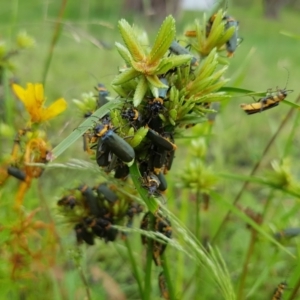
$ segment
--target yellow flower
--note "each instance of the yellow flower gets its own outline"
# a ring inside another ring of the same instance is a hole
[[[20,86],[16,84],[12,84],[12,88],[17,97],[22,101],[26,109],[30,115],[32,123],[40,123],[48,120],[53,118],[63,112],[67,108],[67,103],[64,98],[60,98],[53,103],[48,107],[44,107],[43,105],[45,101],[44,93],[44,89],[42,84],[37,84],[27,83],[27,87],[28,88],[24,89]]]

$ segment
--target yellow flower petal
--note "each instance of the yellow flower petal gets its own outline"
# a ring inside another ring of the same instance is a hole
[[[36,109],[37,106],[35,98],[35,91],[34,84],[30,83],[28,83],[27,86],[25,93],[25,105],[29,113],[31,114],[31,112],[29,111]]]
[[[53,103],[47,108],[42,109],[44,110],[41,117],[42,121],[45,121],[50,119],[56,116],[64,111],[67,107],[67,103],[64,98],[60,98]]]
[[[35,100],[38,106],[43,106],[41,105],[45,102],[44,95],[44,89],[42,84],[35,84]]]
[[[16,95],[24,104],[27,111],[30,115],[30,121],[33,123],[40,123],[44,121],[48,120],[56,116],[65,110],[67,106],[65,99],[61,98],[56,101],[47,108],[43,106],[45,101],[43,84],[37,84],[27,83],[26,89],[24,89],[20,86],[16,84],[12,85],[13,90]]]
[[[17,84],[12,84],[12,88],[14,92],[18,99],[22,101],[25,105],[26,100],[25,102],[25,95],[26,91],[20,86]]]

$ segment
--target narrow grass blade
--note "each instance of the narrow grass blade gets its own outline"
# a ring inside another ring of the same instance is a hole
[[[111,101],[104,105],[96,111],[94,113],[91,117],[88,118],[82,123],[67,137],[51,151],[54,158],[56,158],[64,152],[71,145],[79,138],[81,137],[83,133],[87,131],[95,122],[95,118],[93,117],[101,118],[111,110],[119,106],[122,102],[118,99],[119,100],[115,100]]]

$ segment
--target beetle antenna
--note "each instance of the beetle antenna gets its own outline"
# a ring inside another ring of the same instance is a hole
[[[284,90],[286,89],[289,79],[290,74],[288,69],[286,67],[282,67],[287,71],[287,77],[286,84]]]

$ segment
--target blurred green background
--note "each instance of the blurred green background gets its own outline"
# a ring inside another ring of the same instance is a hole
[[[48,131],[51,144],[55,146],[81,123],[81,117],[72,105],[72,99],[79,99],[82,92],[93,91],[98,82],[104,83],[114,96],[110,83],[123,63],[114,46],[115,41],[121,42],[116,22],[122,17],[148,31],[152,42],[163,18],[163,13],[157,15],[149,9],[150,1],[143,1],[146,8],[138,11],[129,8],[129,1],[80,1],[70,0],[65,2],[66,7],[62,22],[62,30],[47,75],[45,88],[49,102],[63,96],[69,103],[68,110],[49,126]],[[263,1],[236,1],[229,2],[228,12],[239,21],[239,33],[243,40],[230,62],[228,77],[232,78],[228,85],[262,92],[278,87],[293,90],[286,99],[293,102],[297,99],[300,74],[300,39],[295,39],[279,33],[283,31],[300,35],[299,17],[300,7],[298,0],[280,8],[277,18],[266,18]],[[228,103],[223,103],[212,132],[209,147],[209,162],[217,173],[223,172],[248,175],[282,120],[290,108],[282,103],[276,108],[248,117],[240,108],[240,104],[253,102],[252,97],[235,97]],[[28,82],[41,82],[50,45],[59,12],[64,2],[35,0],[19,1],[0,1],[0,39],[11,43],[18,32],[24,30],[36,39],[36,47],[17,56],[13,60],[17,69],[7,77],[13,76],[23,87]],[[125,299],[120,296],[108,296],[109,290],[120,289],[127,295],[127,299],[139,299],[136,293],[136,287],[126,261],[124,245],[101,244],[86,250],[83,261],[87,271],[98,285],[92,289],[96,299]],[[50,170],[45,172],[38,185],[33,185],[32,191],[26,196],[28,207],[45,206],[53,210],[63,190],[73,187],[75,181],[93,182],[96,171]],[[50,275],[55,282],[54,287],[47,281],[35,287],[27,287],[32,293],[28,299],[39,299],[38,292],[54,290],[48,299],[84,299],[80,276],[75,265],[70,265],[69,259],[63,258],[64,264]],[[234,281],[239,274],[248,239],[245,235],[246,228],[242,221],[231,222],[217,245],[229,266]],[[299,178],[299,134],[295,134],[287,152],[285,147],[288,136],[297,119],[293,116],[264,160],[259,175],[270,169],[270,160],[281,158],[284,153],[290,158],[294,175]],[[172,171],[169,175],[170,188],[167,196],[169,210],[179,214],[182,207],[191,204],[188,193],[176,192],[176,178],[186,163],[185,156],[189,156],[187,138],[177,141],[179,147]],[[279,194],[275,198],[268,216],[267,229],[300,226],[298,208],[288,196]],[[282,253],[274,264],[266,262],[276,269],[277,265],[284,271],[273,273],[273,279],[266,273],[249,299],[270,299],[273,290],[279,282],[287,279],[297,263]],[[213,236],[225,213],[216,203],[212,201],[210,209],[203,217],[203,235]],[[269,194],[269,189],[253,183],[244,194],[241,202],[259,210]],[[195,18],[201,19],[203,12],[174,9],[170,0],[166,12],[176,11],[178,38]],[[225,199],[232,200],[240,189],[243,182],[223,180],[218,187]],[[56,162],[67,162],[70,158],[89,159],[82,149],[81,140],[74,143]],[[61,256],[70,258],[68,251],[75,239],[71,231],[59,228],[59,235],[66,252]],[[22,126],[22,110],[11,94],[14,108],[14,127]],[[265,269],[263,263],[251,267],[252,272],[247,283],[252,286],[256,274]],[[1,139],[1,156],[11,152],[12,141]],[[106,286],[101,284],[107,277],[90,265],[95,262],[114,280]],[[196,288],[188,286],[186,294],[180,295],[178,299],[192,299]],[[262,244],[262,258],[267,257],[270,249]],[[134,247],[137,254],[142,251],[136,236]],[[201,134],[201,127],[189,130],[191,135]],[[297,254],[300,250],[297,240],[291,250]],[[10,194],[6,191],[1,194],[7,204]],[[184,208],[186,221],[193,209]],[[62,273],[64,277],[62,287],[57,279]],[[11,297],[2,299],[22,299],[11,293]],[[12,182],[9,189],[16,189],[17,184]],[[42,195],[37,193],[38,186],[42,186]],[[204,298],[199,297],[194,299],[216,299],[211,296]],[[203,288],[209,291],[213,287],[208,285]],[[256,262],[260,261],[257,253]],[[225,251],[231,252],[230,257]],[[193,223],[193,218],[187,222]]]

